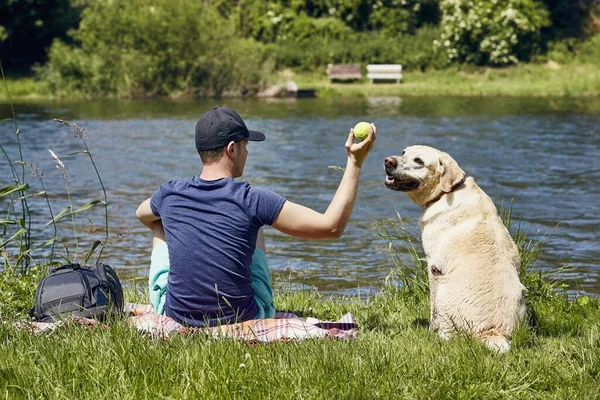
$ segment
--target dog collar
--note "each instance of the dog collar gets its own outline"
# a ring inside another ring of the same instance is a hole
[[[452,187],[449,192],[443,192],[441,193],[433,199],[429,201],[429,202],[425,204],[424,208],[428,208],[430,206],[434,203],[438,201],[445,195],[451,193],[457,189],[464,184],[466,178],[463,177],[460,181],[453,186]]]

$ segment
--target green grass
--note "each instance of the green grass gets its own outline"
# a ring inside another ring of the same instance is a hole
[[[500,356],[464,336],[445,343],[427,329],[428,302],[426,296],[405,290],[388,288],[385,293],[367,298],[328,299],[311,292],[286,293],[277,297],[278,307],[321,318],[334,319],[351,310],[361,326],[360,336],[353,342],[327,340],[253,345],[226,340],[215,340],[200,336],[180,336],[164,341],[143,337],[123,323],[113,323],[108,327],[86,329],[70,326],[49,335],[35,336],[4,325],[0,326],[0,393],[5,398],[59,399],[222,398],[324,399],[339,398],[594,398],[598,396],[600,373],[600,308],[598,301],[570,302],[561,295],[535,304],[537,316],[537,333],[524,327],[517,332],[511,352]]]
[[[326,296],[313,291],[292,291],[283,284],[276,293],[277,309],[333,321],[349,311],[355,315],[360,328],[358,337],[352,341],[324,340],[263,344],[252,344],[223,339],[213,339],[200,335],[178,335],[168,340],[153,339],[141,335],[121,320],[91,329],[67,325],[50,334],[34,335],[14,328],[12,321],[23,319],[32,302],[36,283],[45,273],[44,267],[34,267],[24,277],[19,271],[10,269],[0,274],[0,398],[13,399],[186,399],[260,398],[297,399],[447,398],[452,399],[483,398],[487,399],[600,398],[600,299],[585,296],[570,299],[563,290],[565,286],[541,272],[540,263],[544,243],[528,239],[526,232],[511,222],[512,206],[502,204],[500,211],[508,228],[517,228],[513,236],[521,252],[521,280],[527,288],[528,320],[520,325],[513,336],[511,352],[497,354],[465,335],[458,335],[450,341],[443,341],[428,329],[428,290],[422,254],[414,238],[407,234],[403,221],[380,231],[382,239],[389,242],[393,273],[386,279],[380,293],[361,297]],[[128,282],[126,295],[129,302],[148,302],[144,279]]]
[[[600,69],[596,64],[563,64],[557,71],[538,64],[525,64],[517,66],[497,69],[485,68],[450,69],[441,71],[416,72],[412,71],[404,71],[402,84],[376,82],[370,85],[365,76],[363,81],[346,83],[342,82],[331,83],[325,73],[299,74],[291,77],[298,85],[300,89],[317,89],[319,96],[325,97],[332,96],[419,96],[511,96],[534,97],[563,97],[600,96]]]
[[[10,93],[12,99],[29,99],[52,98],[47,92],[44,83],[32,77],[24,76],[17,77],[7,77],[6,80]],[[2,82],[2,88],[0,91],[0,101],[8,101],[8,97],[4,86],[4,82]]]
[[[518,227],[514,236],[522,255],[521,279],[528,289],[527,300],[529,318],[515,332],[510,353],[497,354],[465,335],[459,335],[446,343],[428,330],[428,293],[422,256],[400,221],[396,230],[386,230],[382,238],[390,241],[392,253],[396,253],[395,243],[405,246],[391,257],[396,272],[389,276],[380,293],[361,297],[325,296],[313,291],[292,291],[284,287],[276,292],[277,309],[333,321],[349,311],[354,314],[360,327],[359,337],[354,341],[320,340],[265,344],[251,344],[222,339],[210,339],[201,335],[176,336],[169,340],[156,340],[141,335],[120,320],[94,328],[66,326],[51,334],[33,335],[13,328],[11,321],[22,319],[33,298],[33,289],[45,270],[34,268],[24,277],[14,271],[0,272],[0,354],[0,396],[7,398],[81,399],[198,398],[207,399],[238,398],[308,399],[355,398],[452,398],[523,398],[595,398],[599,396],[600,380],[600,300],[585,296],[569,300],[559,281],[551,281],[537,267],[542,250],[540,242],[533,241]],[[127,301],[148,303],[144,282],[133,281],[128,284]],[[501,208],[506,224],[510,228],[511,209]]]

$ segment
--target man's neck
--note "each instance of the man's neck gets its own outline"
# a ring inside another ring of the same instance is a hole
[[[212,181],[224,178],[233,177],[233,175],[231,171],[223,166],[216,163],[217,164],[206,165],[204,166],[201,174],[200,179],[207,181]]]

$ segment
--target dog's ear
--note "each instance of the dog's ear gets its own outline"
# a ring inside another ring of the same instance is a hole
[[[459,167],[457,163],[449,154],[440,151],[439,160],[439,167],[441,171],[440,177],[440,181],[441,187],[443,192],[448,193],[452,190],[453,187],[457,184],[464,178],[465,174],[463,170]]]

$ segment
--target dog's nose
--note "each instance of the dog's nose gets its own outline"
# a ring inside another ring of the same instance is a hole
[[[397,163],[397,159],[396,161],[395,157],[387,157],[386,159],[385,157],[384,163],[385,169],[391,171],[395,170],[398,164]]]

